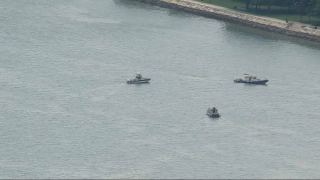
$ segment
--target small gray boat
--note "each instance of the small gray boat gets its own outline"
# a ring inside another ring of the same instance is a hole
[[[139,73],[137,73],[136,77],[133,79],[128,79],[127,82],[129,84],[135,84],[146,83],[150,83],[148,82],[152,79],[150,78],[143,78],[141,74]]]
[[[218,109],[215,107],[210,108],[210,106],[207,110],[207,114],[209,117],[213,117],[217,118],[221,116],[220,115],[218,112]]]

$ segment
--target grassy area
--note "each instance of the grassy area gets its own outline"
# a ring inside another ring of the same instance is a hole
[[[240,7],[245,7],[245,5],[244,4],[237,1],[227,0],[201,0],[203,1],[199,0],[195,0],[198,1],[206,3],[213,4],[219,6],[228,8],[233,9],[235,6]]]
[[[291,10],[289,13],[286,7],[284,7],[272,6],[270,15],[269,13],[268,15],[267,7],[268,8],[267,6],[261,6],[259,11],[257,13],[255,10],[255,6],[250,6],[249,10],[247,11],[242,11],[242,12],[251,14],[256,15],[263,16],[284,20],[284,22],[287,18],[289,21],[300,22],[308,24],[316,25],[320,26],[320,18],[319,16],[315,17],[310,17],[310,20],[308,16],[302,16],[302,20],[301,22],[301,17],[299,14],[295,14],[294,10]],[[195,0],[197,1],[211,4],[231,9],[234,9],[235,5],[237,7],[245,8],[245,4],[234,0]]]

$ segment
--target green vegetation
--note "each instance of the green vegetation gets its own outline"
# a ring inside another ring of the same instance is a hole
[[[202,2],[212,4],[219,6],[228,8],[233,9],[237,7],[244,10],[244,12],[256,15],[264,16],[278,19],[305,23],[308,24],[316,25],[320,26],[320,0],[195,0]]]
[[[200,1],[202,0],[196,0],[198,1],[207,3],[212,4],[219,6],[228,8],[232,9],[236,6],[239,7],[243,7],[243,3],[235,0],[204,0]]]

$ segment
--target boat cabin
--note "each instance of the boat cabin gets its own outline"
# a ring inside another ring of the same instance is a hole
[[[258,80],[258,78],[257,77],[253,75],[245,74],[244,78],[246,78],[243,80],[247,81],[251,81]]]
[[[139,73],[137,73],[136,77],[137,79],[141,79],[142,77],[143,76]]]
[[[210,108],[209,106],[208,110],[212,113],[218,113],[218,109],[215,107]]]

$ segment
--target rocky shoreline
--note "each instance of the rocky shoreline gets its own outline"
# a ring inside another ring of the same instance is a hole
[[[135,0],[141,2],[159,6],[167,8],[175,9],[199,15],[237,23],[248,26],[272,32],[283,34],[290,36],[309,40],[311,41],[320,42],[320,29],[315,29],[308,27],[301,26],[298,28],[293,28],[291,27],[293,23],[287,23],[284,21],[265,17],[257,16],[252,15],[244,13],[221,7],[213,5],[202,3],[196,1],[190,0]]]

